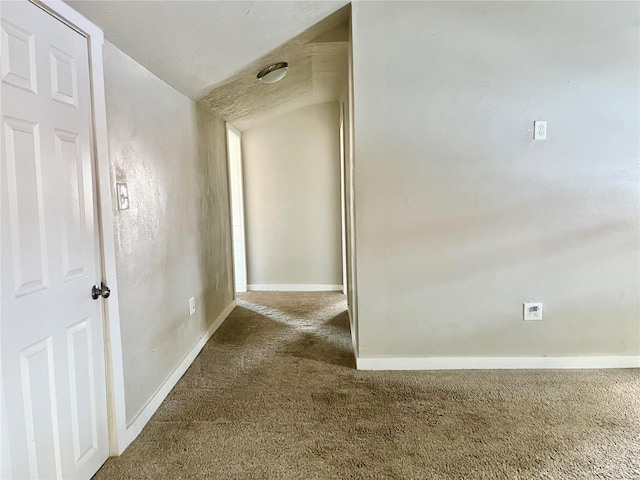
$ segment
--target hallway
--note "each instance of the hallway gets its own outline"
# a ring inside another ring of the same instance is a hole
[[[362,478],[379,479],[562,478],[640,478],[640,374],[639,370],[375,372],[355,371],[344,296],[336,293],[251,293],[238,296],[238,307],[221,326],[139,436],[121,457],[110,458],[93,479],[97,480],[142,479],[305,479]]]

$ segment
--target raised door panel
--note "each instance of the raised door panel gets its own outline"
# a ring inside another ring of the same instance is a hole
[[[97,448],[96,397],[94,371],[94,357],[92,347],[92,318],[87,318],[67,329],[67,351],[68,357],[72,428],[74,459],[77,468],[81,467]]]
[[[86,270],[87,254],[85,246],[87,235],[86,228],[84,187],[83,182],[84,175],[81,157],[81,140],[78,134],[61,130],[54,130],[54,136],[56,155],[56,170],[62,174],[62,180],[59,191],[61,206],[59,213],[61,217],[62,251],[62,265],[64,282],[86,277]]]
[[[12,254],[15,290],[15,296],[21,296],[44,289],[47,285],[47,257],[40,146],[39,128],[37,124],[23,120],[5,117],[4,122],[6,168],[8,188],[9,223],[11,234]]]
[[[45,478],[55,472],[57,477],[61,476],[60,438],[58,424],[58,412],[56,399],[55,374],[52,337],[49,337],[21,351],[20,356],[20,371],[22,382],[25,427],[27,436],[27,448],[30,478]]]
[[[52,97],[55,101],[75,107],[78,107],[78,87],[77,60],[70,54],[54,46],[50,46],[51,85]]]
[[[0,24],[1,34],[1,60],[2,82],[30,92],[37,93],[36,61],[35,54],[35,38],[33,34],[3,19]]]

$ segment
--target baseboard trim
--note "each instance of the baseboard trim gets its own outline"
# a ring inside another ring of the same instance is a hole
[[[288,291],[292,292],[305,291],[343,291],[343,285],[312,284],[247,284],[247,290],[252,291]]]
[[[640,355],[636,356],[578,356],[556,357],[459,357],[389,358],[380,357],[376,358],[356,358],[357,369],[362,370],[454,370],[477,369],[603,369],[626,368],[640,368]]]
[[[161,404],[195,359],[207,342],[226,319],[236,306],[236,300],[233,300],[216,319],[212,325],[187,354],[165,382],[147,404],[131,425],[127,427],[126,434],[126,444],[125,448],[133,442],[141,432]]]

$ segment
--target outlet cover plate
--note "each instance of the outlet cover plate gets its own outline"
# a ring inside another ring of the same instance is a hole
[[[533,302],[529,303],[524,303],[523,314],[523,321],[538,321],[542,320],[543,308],[543,303],[539,302]]]
[[[538,121],[534,121],[534,140],[546,140],[547,136],[547,122],[545,121],[540,120]]]
[[[130,205],[129,200],[128,188],[126,183],[116,183],[116,194],[117,198],[118,210],[128,210]]]
[[[190,316],[194,315],[196,311],[196,307],[195,298],[193,297],[192,296],[189,300],[189,314]]]

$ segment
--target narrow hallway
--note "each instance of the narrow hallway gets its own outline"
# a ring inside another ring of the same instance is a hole
[[[377,372],[354,370],[345,297],[337,293],[299,293],[253,292],[239,296],[238,306],[218,330],[139,436],[121,457],[110,458],[93,480],[146,479],[332,479],[355,478],[383,479],[436,478],[574,478],[570,469],[608,478],[639,478],[640,385],[636,370],[556,370]]]

